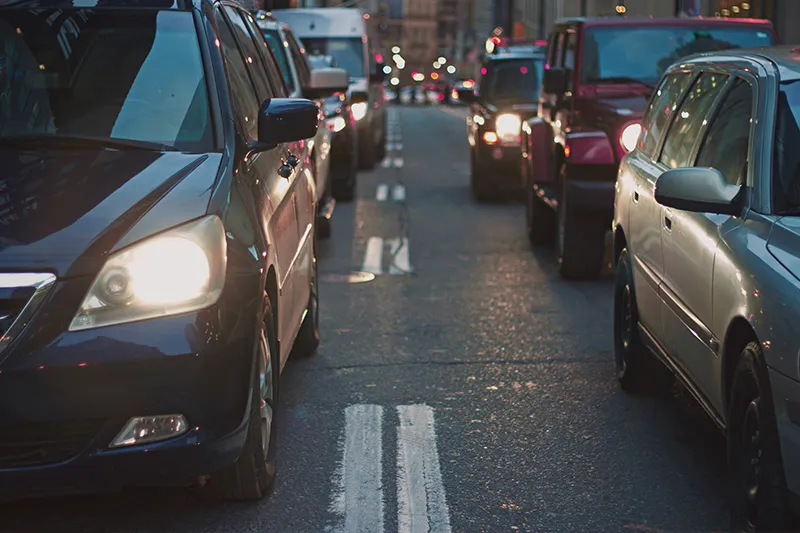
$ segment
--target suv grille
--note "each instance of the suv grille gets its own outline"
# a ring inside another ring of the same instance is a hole
[[[56,277],[52,274],[46,273],[0,273],[0,353],[2,353],[24,329],[56,281]]]
[[[81,452],[98,432],[102,424],[101,420],[73,420],[61,422],[48,422],[9,424],[0,425],[0,468],[16,468],[52,464],[68,460]]]

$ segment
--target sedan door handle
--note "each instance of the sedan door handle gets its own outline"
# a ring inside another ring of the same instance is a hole
[[[672,222],[670,218],[666,216],[664,218],[664,223],[665,227],[667,230],[671,230]]]
[[[293,168],[297,167],[299,163],[299,161],[298,157],[293,154],[290,154],[287,160],[288,165],[289,165]]]
[[[634,193],[634,202],[638,203],[639,199],[639,193],[640,192],[636,191]]]

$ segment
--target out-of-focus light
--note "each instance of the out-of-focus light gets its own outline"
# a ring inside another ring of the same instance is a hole
[[[400,55],[398,54],[394,54],[392,58],[395,63],[405,63],[405,62],[404,58]]]
[[[368,108],[367,102],[359,102],[352,104],[351,109],[354,119],[358,121],[362,120],[366,115]]]
[[[463,87],[466,89],[470,89],[474,88],[475,84],[475,83],[473,80],[469,79],[470,80],[465,80],[463,83]]]
[[[391,66],[387,65],[385,65],[382,70],[386,75],[391,74],[392,70]]]
[[[499,139],[496,133],[492,131],[488,131],[483,134],[483,139],[485,143],[489,145],[493,145],[497,143]]]
[[[625,14],[627,10],[626,6],[624,5],[617,5],[615,8],[616,12],[619,14]]]
[[[366,12],[363,16],[364,19],[366,20],[370,19],[370,15],[367,13]]]
[[[424,80],[425,79],[425,75],[424,74],[419,72],[416,72],[412,74],[412,79],[415,81],[420,82]]]
[[[486,41],[485,47],[486,53],[490,54],[494,52],[496,45],[491,38]]]
[[[455,74],[456,70],[457,70],[455,66],[453,65],[448,65],[447,70],[448,73],[451,74]]]
[[[486,75],[487,71],[486,67],[482,67],[481,69],[481,73],[482,75]]]
[[[430,75],[430,76],[432,80],[438,80],[439,78],[439,74],[435,72]]]
[[[625,127],[620,137],[620,143],[627,152],[631,152],[635,147],[642,130],[641,124],[633,123]]]
[[[383,55],[379,53],[377,53],[376,56],[376,61],[380,63],[383,62]]]
[[[743,2],[741,5],[741,9],[746,11],[750,10],[751,5],[747,2]]]
[[[345,119],[341,116],[337,116],[332,118],[327,119],[326,124],[329,129],[335,133],[341,132],[345,128],[347,124]]]
[[[401,50],[402,49],[398,46],[393,46],[391,50],[393,54],[399,54]]]
[[[441,68],[441,65],[438,61],[433,63],[433,67],[434,69],[438,69]]]
[[[396,65],[399,70],[403,70],[404,69],[406,65],[405,62],[398,62]]]
[[[443,56],[441,56],[438,58],[438,62],[443,65],[447,63],[447,59]]]
[[[503,113],[496,120],[496,128],[498,136],[505,138],[515,137],[520,134],[521,126],[521,119],[518,115],[510,113]]]
[[[399,85],[400,81],[399,78],[395,77],[393,77],[392,79],[391,77],[390,84],[394,86],[395,86]]]

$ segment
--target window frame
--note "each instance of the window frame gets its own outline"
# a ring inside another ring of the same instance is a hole
[[[245,58],[250,57],[245,51],[245,44],[238,33],[243,30],[245,32],[245,36],[249,36],[255,57],[253,63],[248,63],[245,59],[245,66],[252,82],[256,89],[256,94],[259,100],[259,109],[263,106],[264,102],[272,98],[276,97],[276,92],[263,59],[259,55],[259,46],[255,41],[243,15],[243,10],[237,6],[230,4],[223,4],[223,11],[228,22],[234,30],[234,36],[241,54]],[[262,69],[263,79],[257,80],[258,74],[255,70],[259,68],[259,62]],[[263,88],[271,94],[260,94],[260,87],[263,83],[266,86]],[[238,22],[233,18],[238,17]],[[238,28],[241,23],[242,29]]]
[[[683,75],[687,77],[686,85],[682,89],[677,98],[674,105],[674,109],[671,110],[666,123],[665,128],[652,150],[648,151],[641,147],[637,146],[637,149],[643,153],[655,163],[658,163],[663,145],[673,121],[674,115],[683,102],[688,90],[694,83],[699,75],[698,71],[684,68],[666,72],[662,77],[652,94],[649,100],[646,108],[648,111],[658,97],[657,93],[667,79],[672,76],[679,76]],[[642,118],[641,124],[644,124],[647,113]]]
[[[284,78],[277,60],[265,37],[250,13],[245,10],[240,9],[240,14],[253,39],[257,45],[258,52],[268,75],[268,79],[272,86],[273,92],[277,98],[286,98],[291,94]]]

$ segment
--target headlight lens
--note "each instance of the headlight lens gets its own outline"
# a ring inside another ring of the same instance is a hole
[[[517,115],[508,113],[499,115],[496,120],[496,130],[498,135],[502,138],[506,139],[511,138],[515,138],[520,134],[521,128],[521,118]]]
[[[347,124],[345,120],[341,115],[326,119],[326,123],[329,129],[334,132],[337,133],[341,131],[345,128]]]
[[[109,258],[93,283],[70,326],[70,331],[81,330],[190,312],[210,306],[219,299],[224,284],[226,265],[226,242],[223,224],[217,216],[212,215],[144,240],[114,254]]]
[[[623,148],[628,152],[632,152],[635,148],[642,129],[640,124],[634,123],[626,126],[623,130],[620,137],[620,142]]]
[[[368,107],[368,102],[358,102],[351,105],[351,108],[353,116],[356,121],[362,120],[366,115]]]

